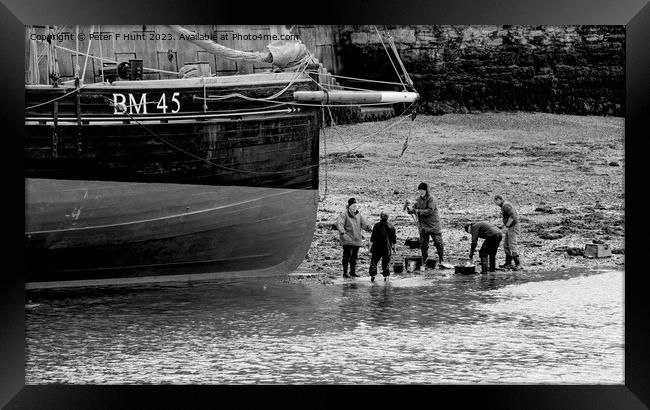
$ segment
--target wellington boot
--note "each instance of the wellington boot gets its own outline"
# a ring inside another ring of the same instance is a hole
[[[487,274],[488,272],[488,256],[482,256],[480,257],[481,267],[481,274]]]
[[[499,265],[499,267],[505,269],[509,269],[512,265],[512,256],[510,255],[506,255],[506,259],[505,264],[501,265]]]

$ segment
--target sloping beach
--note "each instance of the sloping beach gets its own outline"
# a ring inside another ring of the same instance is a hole
[[[452,263],[468,256],[471,237],[461,228],[468,221],[488,220],[500,226],[500,209],[491,201],[494,195],[501,194],[516,207],[521,223],[519,245],[524,272],[539,272],[570,268],[624,268],[624,118],[516,112],[511,113],[449,114],[441,116],[419,116],[413,121],[402,116],[385,121],[327,127],[321,134],[321,157],[328,159],[320,168],[320,199],[314,236],[308,255],[296,272],[322,273],[321,277],[337,278],[341,272],[341,250],[336,232],[329,229],[351,196],[358,200],[361,212],[373,223],[378,221],[381,209],[389,212],[391,221],[396,227],[399,245],[397,257],[419,253],[404,246],[405,238],[417,236],[417,226],[402,208],[405,200],[413,201],[417,194],[417,184],[422,181],[429,183],[437,201],[442,222],[446,259]],[[594,240],[608,244],[614,253],[611,258],[591,259],[575,253]],[[369,234],[365,234],[358,267],[359,274],[367,275],[369,260]],[[501,248],[496,258],[501,264],[505,257]],[[407,149],[400,155],[407,137]],[[435,257],[435,250],[431,244],[430,253]]]

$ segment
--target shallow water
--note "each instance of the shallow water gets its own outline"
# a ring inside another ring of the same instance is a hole
[[[543,275],[449,276],[445,278],[410,277],[370,283],[368,277],[340,284],[288,283],[277,278],[186,284],[28,292],[26,308],[26,384],[56,383],[105,384],[154,383],[195,384],[294,383],[334,383],[351,384],[412,383],[619,384],[624,383],[624,273],[619,271],[556,275],[546,281]]]

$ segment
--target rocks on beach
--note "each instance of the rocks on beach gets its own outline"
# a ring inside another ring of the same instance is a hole
[[[564,267],[619,266],[624,263],[624,200],[623,167],[609,166],[602,158],[620,157],[624,151],[624,118],[589,117],[532,113],[483,113],[479,114],[450,114],[436,117],[421,115],[413,122],[378,134],[354,151],[363,155],[350,155],[342,145],[337,152],[331,148],[343,141],[350,147],[357,145],[356,137],[390,125],[394,121],[336,126],[335,132],[326,133],[329,158],[328,173],[320,172],[321,197],[315,231],[309,254],[297,270],[320,272],[333,279],[341,275],[341,249],[337,233],[330,229],[350,196],[358,199],[360,211],[373,223],[378,221],[381,210],[388,212],[398,234],[398,254],[418,253],[402,245],[407,238],[418,236],[416,223],[403,210],[404,200],[415,201],[419,182],[428,182],[439,207],[447,258],[467,258],[469,242],[462,226],[472,220],[487,220],[501,226],[500,210],[493,204],[492,197],[498,192],[515,205],[521,221],[519,240],[522,263],[527,271],[546,271]],[[605,241],[612,248],[612,257],[605,259],[580,257],[580,250],[595,239]],[[365,233],[364,245],[360,250],[359,273],[367,276],[369,260],[369,233]],[[403,141],[410,132],[409,147],[400,158]],[[557,144],[552,146],[543,142],[550,135]],[[501,248],[497,257],[500,263],[505,258]],[[435,249],[431,243],[429,252],[435,257]],[[567,247],[561,253],[553,250],[562,246]],[[507,161],[501,161],[504,152],[508,152]],[[328,192],[324,195],[326,176]],[[561,160],[570,157],[573,161]]]

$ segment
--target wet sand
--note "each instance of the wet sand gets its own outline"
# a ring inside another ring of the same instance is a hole
[[[330,229],[338,214],[343,211],[349,197],[356,197],[362,213],[373,223],[378,221],[380,211],[386,210],[397,230],[398,251],[393,260],[420,253],[403,245],[406,238],[418,236],[416,225],[402,209],[405,200],[414,201],[419,183],[423,181],[432,185],[432,194],[437,200],[443,228],[446,261],[453,264],[468,257],[471,237],[461,228],[469,221],[487,220],[501,226],[500,209],[491,201],[494,195],[501,194],[515,206],[520,218],[519,250],[525,273],[541,274],[574,268],[601,269],[624,269],[624,118],[615,117],[576,116],[536,113],[482,113],[478,114],[451,114],[440,116],[418,116],[414,121],[397,118],[386,121],[328,127],[321,134],[321,157],[328,160],[320,169],[321,198],[314,236],[308,255],[292,277],[330,283],[341,274],[341,249],[336,231]],[[612,258],[592,259],[566,252],[571,248],[582,248],[595,240],[608,244],[613,251]],[[358,274],[367,275],[369,263],[369,232],[359,253]],[[497,263],[503,263],[504,255],[502,247],[497,254]],[[431,243],[429,253],[435,257],[435,249]],[[408,148],[400,155],[408,136]],[[435,270],[447,274],[454,270]]]

